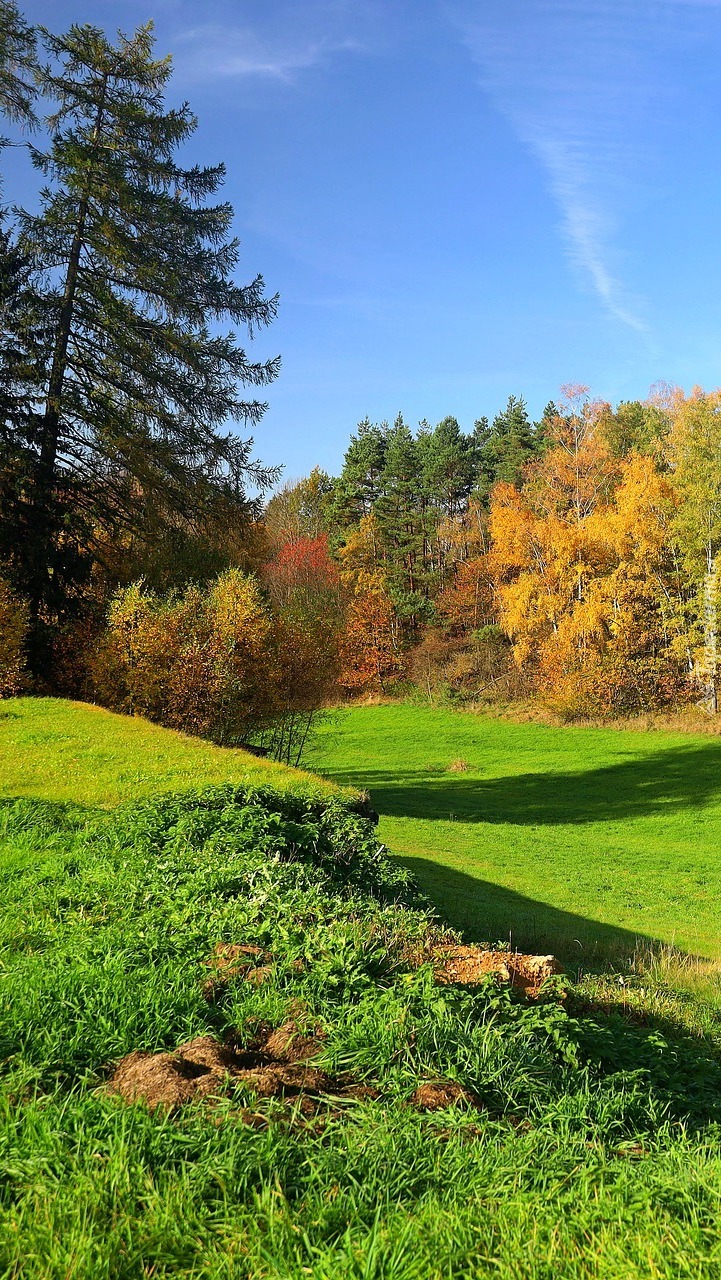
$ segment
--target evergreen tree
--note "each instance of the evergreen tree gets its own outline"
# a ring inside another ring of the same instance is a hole
[[[375,425],[367,417],[357,426],[357,434],[352,436],[344,458],[344,465],[336,487],[336,514],[339,525],[343,528],[357,524],[364,517],[371,513],[381,492],[381,478],[384,466],[388,428],[387,423]]]
[[[554,401],[552,400],[547,403],[544,409],[540,419],[535,425],[535,438],[536,452],[543,453],[549,442],[554,424],[560,416],[560,412]]]
[[[31,128],[35,123],[34,104],[36,96],[35,74],[37,69],[36,54],[36,35],[34,29],[27,24],[12,0],[0,0],[0,110],[9,120]],[[7,139],[0,139],[0,145],[7,145]]]
[[[46,303],[54,340],[42,407],[34,440],[33,538],[28,550],[27,576],[34,619],[48,621],[53,554],[62,537],[61,524],[68,490],[91,528],[129,527],[150,501],[167,510],[200,510],[220,492],[246,512],[245,483],[267,484],[270,474],[250,459],[251,443],[221,429],[229,421],[257,422],[265,406],[258,399],[243,399],[242,386],[261,386],[275,376],[278,361],[251,363],[232,332],[223,334],[209,328],[229,321],[253,331],[273,318],[277,300],[264,297],[262,278],[240,287],[231,278],[238,259],[238,242],[229,237],[233,211],[229,204],[206,205],[223,180],[224,166],[184,169],[175,162],[174,153],[197,126],[187,105],[168,111],[162,96],[172,71],[170,59],[154,60],[151,26],[111,44],[99,28],[74,25],[65,37],[45,36],[52,63],[38,76],[41,92],[58,107],[49,119],[50,149],[32,152],[35,165],[47,177],[40,214],[21,213],[21,243],[50,282]]]
[[[495,417],[492,426],[491,435],[485,448],[482,463],[491,484],[501,481],[519,485],[523,466],[535,452],[535,441],[533,428],[528,416],[524,399],[510,395],[504,410]]]
[[[381,532],[386,556],[387,576],[393,601],[400,618],[407,618],[412,628],[424,602],[425,588],[423,565],[423,533],[420,502],[421,480],[417,444],[400,413],[387,435],[383,470],[381,476],[381,492],[375,504],[375,512]]]
[[[0,559],[14,571],[19,553],[27,544],[30,535],[28,495],[32,478],[38,402],[42,394],[50,335],[43,325],[42,307],[34,286],[31,260],[19,251],[7,230],[0,230],[0,508],[2,515],[0,526]]]
[[[473,482],[474,460],[474,439],[463,434],[456,419],[450,416],[443,419],[426,438],[423,453],[423,473],[424,485],[436,507],[443,515],[452,518],[464,509]]]

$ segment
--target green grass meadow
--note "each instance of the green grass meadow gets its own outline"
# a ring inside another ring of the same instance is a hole
[[[628,962],[639,935],[714,957],[719,751],[714,740],[529,726],[401,706],[357,708],[326,724],[313,752],[318,775],[283,768],[81,704],[25,698],[0,705],[0,1280],[721,1280],[721,1003],[717,972],[694,985],[678,967]],[[335,1079],[373,1087],[362,1098],[328,1098],[309,1116],[296,1098],[258,1097],[246,1083],[169,1113],[123,1102],[107,1088],[115,1063],[132,1050],[169,1051],[202,1034],[242,1050],[259,1025],[276,1028],[290,1019],[320,1042],[316,1065]],[[403,864],[411,866],[442,910],[475,937],[507,938],[594,961],[533,1000],[495,983],[440,985],[423,949],[438,942],[438,919]],[[220,945],[258,945],[268,957],[260,985],[238,974],[207,993],[208,960]],[[418,1084],[442,1081],[465,1089],[467,1102],[426,1112],[413,1101]],[[381,837],[399,857],[385,856],[349,785],[368,787],[381,814]]]
[[[145,719],[118,715],[97,706],[52,698],[19,698],[0,703],[0,797],[22,797],[109,808],[123,801],[226,782],[262,785],[271,781],[289,791],[331,793],[334,785],[311,778],[307,772],[259,759],[244,751],[218,747],[208,742],[153,725]]]
[[[554,727],[405,705],[379,705],[340,710],[313,745],[307,764],[331,781],[367,788],[381,817],[379,836],[416,874],[424,889],[453,923],[473,939],[509,942],[520,949],[555,952],[581,968],[631,955],[638,946],[657,942],[685,953],[714,960],[721,957],[721,742],[717,737],[579,727]],[[459,761],[468,767],[454,772]]]

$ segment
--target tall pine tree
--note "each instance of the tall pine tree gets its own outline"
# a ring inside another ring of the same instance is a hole
[[[344,465],[336,486],[336,517],[341,528],[352,526],[371,513],[382,490],[382,476],[385,460],[388,430],[387,422],[376,425],[367,417],[358,424],[357,434],[352,435],[344,459]]]
[[[33,127],[36,122],[34,108],[36,93],[36,52],[37,44],[35,30],[27,24],[12,0],[0,0],[0,112],[12,121],[26,127]],[[2,138],[0,145],[7,145],[7,139]]]
[[[174,155],[197,126],[187,105],[168,110],[163,95],[172,71],[170,59],[155,60],[150,25],[112,44],[98,27],[74,25],[66,36],[45,36],[51,62],[39,75],[40,91],[58,105],[48,122],[51,143],[46,151],[33,150],[33,161],[46,178],[40,213],[21,213],[21,243],[50,282],[45,304],[54,339],[35,437],[35,461],[31,499],[33,538],[27,550],[27,584],[36,623],[51,621],[53,563],[71,503],[90,530],[132,528],[149,506],[172,512],[212,507],[219,491],[241,511],[248,509],[244,490],[249,479],[262,486],[270,476],[251,459],[251,443],[225,428],[231,422],[257,423],[265,405],[242,389],[264,385],[275,376],[278,361],[252,362],[237,342],[235,333],[217,331],[222,324],[243,325],[250,334],[273,318],[277,300],[266,298],[260,276],[244,287],[233,282],[239,244],[231,236],[232,206],[206,203],[223,182],[224,166],[182,168]]]

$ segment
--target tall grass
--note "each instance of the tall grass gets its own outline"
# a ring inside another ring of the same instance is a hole
[[[415,970],[405,958],[425,936],[433,917],[410,877],[379,848],[372,827],[354,812],[351,800],[232,785],[130,803],[108,814],[72,804],[18,799],[2,809],[4,892],[1,911],[0,1275],[26,1280],[139,1280],[144,1277],[400,1280],[697,1277],[717,1275],[721,1248],[721,1048],[717,1032],[699,1033],[692,994],[660,1009],[649,994],[657,974],[629,973],[639,1004],[632,1010],[613,976],[531,1004],[490,981],[477,988],[437,987],[428,965]],[[378,1089],[376,1100],[333,1105],[312,1118],[278,1101],[235,1096],[168,1115],[123,1103],[104,1087],[113,1064],[129,1050],[171,1048],[197,1034],[249,1038],[257,1021],[276,1026],[291,1015],[324,1036],[321,1063]],[[207,959],[219,943],[257,943],[273,956],[267,981],[257,987],[238,977],[209,1001],[203,993]],[[478,1098],[477,1105],[424,1114],[409,1103],[419,1081],[453,1079]]]

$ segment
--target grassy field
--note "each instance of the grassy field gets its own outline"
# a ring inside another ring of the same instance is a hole
[[[337,789],[305,772],[261,760],[244,751],[217,747],[207,742],[156,726],[145,720],[118,715],[93,705],[49,698],[23,698],[0,703],[0,797],[18,796],[109,808],[124,800],[226,782],[260,785],[271,781],[289,791],[331,793]]]
[[[475,939],[509,940],[520,948],[554,952],[581,966],[630,955],[639,942],[660,942],[695,956],[721,958],[721,742],[715,738],[666,733],[544,726],[402,705],[342,709],[317,739],[307,764],[333,781],[368,788],[381,815],[380,836],[404,860],[448,918]]]
[[[439,934],[406,871],[379,851],[373,828],[354,811],[354,797],[309,774],[283,769],[77,704],[27,700],[4,703],[0,720],[0,1280],[593,1280],[719,1280],[721,1267],[721,1016],[708,990],[675,990],[667,972],[590,975],[532,1000],[489,979],[479,986],[440,985],[429,956]],[[518,775],[544,771],[540,731],[393,708],[354,712],[322,740],[325,766],[337,781],[370,782],[387,826],[431,828],[446,784],[456,799],[500,778],[497,815],[514,800],[506,756],[515,731]],[[109,1087],[116,1064],[128,1053],[169,1053],[203,1035],[243,1058],[259,1034],[288,1025],[316,1045],[309,1065],[321,1082],[314,1112],[294,1090],[267,1096],[239,1077],[217,1085],[218,1093],[168,1112],[121,1100]],[[592,744],[591,772],[618,767],[613,737],[549,731],[549,778],[575,773],[581,743]],[[207,985],[213,956],[233,943],[263,949],[262,981],[239,972]],[[681,741],[664,777],[674,776],[679,821],[697,793],[711,815],[712,785],[684,771]],[[576,824],[549,822],[551,800],[539,782],[528,805],[553,850],[553,832],[586,831],[579,792]],[[649,820],[663,797],[650,785],[643,802],[610,786],[608,804],[641,809],[628,825]],[[456,1105],[424,1110],[415,1091],[443,1081],[462,1092]],[[616,744],[650,760],[665,747],[629,736]],[[396,795],[389,752],[408,728]],[[472,763],[473,733],[495,734],[496,754],[480,752]],[[451,835],[481,829],[467,818],[438,820]],[[594,823],[601,828],[602,787],[596,781]],[[445,773],[463,755],[475,771]],[[435,855],[430,843],[416,859],[422,870]],[[474,912],[488,909],[477,882]],[[425,819],[404,808],[429,803]]]

